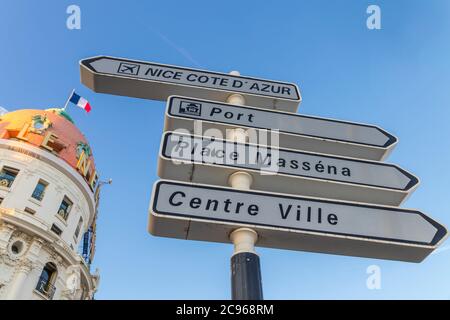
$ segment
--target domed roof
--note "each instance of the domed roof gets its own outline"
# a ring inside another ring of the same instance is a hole
[[[71,117],[63,109],[49,109],[45,110],[23,109],[4,114],[0,118],[0,138],[5,139],[13,139],[21,141],[51,152],[66,162],[76,170],[80,155],[84,151],[86,156],[89,156],[90,163],[89,172],[95,172],[95,168],[93,156],[87,140],[81,132],[75,125]],[[54,135],[48,139],[50,133]]]

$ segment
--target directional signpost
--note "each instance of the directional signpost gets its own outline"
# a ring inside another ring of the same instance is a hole
[[[240,94],[245,97],[250,104],[264,108],[278,109],[296,113],[301,98],[298,88],[295,84],[269,80],[238,76],[227,74],[154,63],[103,56],[80,60],[81,82],[96,92],[158,100],[165,100],[171,95],[185,95],[221,101],[225,101],[230,94]]]
[[[392,207],[328,200],[274,193],[236,190],[229,188],[161,180],[155,183],[150,210],[149,231],[154,235],[184,239],[223,242],[229,242],[228,235],[237,228],[250,227],[258,233],[259,238],[258,245],[268,247],[356,256],[414,262],[420,262],[437,247],[447,233],[446,228],[419,211]]]
[[[240,127],[248,129],[265,130],[277,129],[280,133],[272,132],[278,136],[280,147],[323,153],[339,155],[372,160],[381,160],[386,158],[398,141],[394,136],[375,126],[295,114],[251,107],[185,97],[173,96],[168,99],[166,113],[166,124],[165,131],[172,131],[176,129],[183,128],[191,132],[195,130],[195,121],[201,120],[202,130],[207,132],[210,128],[222,130],[222,137],[226,137],[226,130]]]
[[[262,190],[331,198],[335,199],[392,205],[398,205],[418,186],[418,179],[409,173],[395,165],[366,160],[348,158],[284,149],[271,148],[264,146],[237,143],[230,141],[207,137],[192,136],[173,132],[166,132],[163,136],[158,174],[161,178],[228,186],[228,178],[234,171],[243,171],[252,174],[253,178],[252,187],[258,190]]]
[[[167,100],[165,127],[159,156],[158,175],[165,180],[155,182],[149,212],[149,232],[154,235],[172,238],[234,243],[234,253],[231,259],[232,299],[263,299],[259,260],[254,248],[255,244],[266,247],[413,262],[421,262],[448,237],[446,228],[421,212],[397,207],[417,188],[419,181],[415,176],[395,165],[379,162],[387,157],[398,142],[394,136],[376,126],[295,114],[302,97],[296,84],[215,72],[105,56],[98,56],[80,61],[81,82],[96,92],[158,100]],[[253,135],[257,137],[256,141],[249,138]]]

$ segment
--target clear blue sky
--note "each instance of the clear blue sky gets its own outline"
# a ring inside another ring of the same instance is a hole
[[[152,185],[156,178],[157,155],[163,126],[164,103],[94,93],[80,84],[78,60],[86,57],[104,54],[225,72],[238,69],[244,75],[294,82],[300,86],[303,98],[299,113],[376,124],[397,136],[401,140],[388,160],[419,176],[422,184],[403,206],[420,209],[450,227],[450,87],[450,2],[446,0],[418,1],[166,1],[41,1],[1,0],[0,8],[0,105],[8,110],[61,106],[72,88],[90,101],[94,111],[87,115],[80,109],[68,109],[90,142],[103,179],[113,178],[114,184],[103,189],[98,227],[97,253],[93,266],[101,269],[101,285],[96,297],[100,299],[228,299],[230,295],[229,259],[232,252],[232,245],[156,238],[147,233],[148,208]],[[443,250],[418,264],[259,248],[262,262],[264,294],[267,299],[325,299],[450,298],[450,250]],[[369,4],[378,4],[382,11],[382,30],[366,29],[366,9]],[[71,3],[81,6],[82,20],[81,30],[68,30],[66,9]],[[381,266],[381,290],[368,290],[366,268],[373,264]]]

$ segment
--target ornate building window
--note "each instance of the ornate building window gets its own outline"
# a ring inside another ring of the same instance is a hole
[[[10,167],[4,166],[0,172],[0,186],[7,187],[5,188],[10,188],[19,172],[19,170],[15,169]]]
[[[25,207],[24,212],[28,213],[28,214],[32,215],[36,214],[36,211],[28,207]]]
[[[44,267],[41,273],[40,277],[36,286],[36,290],[41,293],[49,299],[52,299],[56,289],[54,285],[56,281],[57,275],[57,269],[55,265],[53,263],[49,262]]]
[[[60,229],[57,225],[53,224],[51,228],[51,231],[55,233],[56,235],[60,236],[62,233],[61,227]]]
[[[74,236],[75,240],[77,240],[80,232],[83,221],[83,219],[81,216],[80,218],[76,228]]]
[[[43,198],[45,193],[46,188],[48,185],[48,183],[40,179],[34,190],[31,197],[39,201],[42,201]]]
[[[67,220],[68,216],[73,205],[73,202],[66,196],[64,196],[64,198],[62,201],[58,210],[58,215],[64,219],[65,220]]]

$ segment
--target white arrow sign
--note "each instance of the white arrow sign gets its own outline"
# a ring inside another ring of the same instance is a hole
[[[238,127],[249,128],[259,130],[266,130],[277,129],[280,133],[272,132],[278,135],[280,147],[366,159],[373,160],[382,160],[391,152],[397,141],[394,136],[375,126],[336,120],[294,114],[283,112],[197,99],[185,97],[173,96],[168,99],[166,113],[165,131],[172,131],[182,128],[201,136],[210,129],[221,130],[222,136],[226,138],[226,130]],[[195,120],[201,120],[201,132],[194,131],[199,127],[195,125]]]
[[[96,92],[158,100],[165,100],[171,95],[186,95],[219,101],[224,101],[232,94],[240,94],[244,96],[249,104],[263,108],[276,109],[292,112],[296,112],[301,99],[300,93],[296,84],[220,73],[141,61],[102,56],[80,60],[81,82]]]
[[[232,230],[241,227],[250,227],[258,233],[258,245],[268,247],[397,260],[420,262],[437,247],[448,234],[445,227],[418,211],[399,208],[321,199],[254,191],[244,191],[228,188],[160,180],[155,184],[150,209],[149,230],[153,235],[186,239],[222,242],[229,242],[229,235]]]
[[[215,138],[186,135],[173,132],[166,132],[163,137],[158,172],[161,178],[212,184],[217,185],[228,185],[228,178],[234,171],[243,171],[251,173],[253,177],[253,189],[289,193],[345,200],[392,205],[398,205],[418,186],[418,179],[409,173],[395,165],[377,162],[283,149],[272,148],[251,144],[243,144]]]

